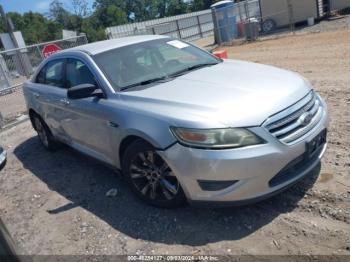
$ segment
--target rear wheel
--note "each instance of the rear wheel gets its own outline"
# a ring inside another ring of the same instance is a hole
[[[53,136],[46,123],[42,120],[40,116],[36,115],[33,116],[33,117],[35,129],[37,131],[39,139],[43,146],[48,150],[54,150],[56,147],[56,141],[55,141]]]
[[[179,182],[166,162],[160,157],[152,146],[143,140],[137,140],[128,147],[123,158],[123,173],[133,192],[141,199],[150,205],[158,207],[171,208],[179,206],[185,203],[185,196]]]
[[[262,28],[263,32],[268,33],[272,31],[276,28],[276,22],[275,24],[274,20],[270,19],[268,19],[264,21],[262,25]]]

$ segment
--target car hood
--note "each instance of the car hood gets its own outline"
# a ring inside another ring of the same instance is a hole
[[[176,125],[182,124],[176,123],[175,119],[186,119],[187,126],[191,119],[196,123],[201,122],[200,118],[208,121],[210,126],[240,127],[261,125],[268,117],[290,106],[305,96],[311,89],[310,84],[297,74],[289,71],[280,69],[270,66],[247,62],[232,60],[227,60],[217,65],[196,70],[165,83],[159,84],[139,90],[119,93],[123,100],[129,103],[133,102],[146,111],[151,111],[155,114],[174,119]],[[195,123],[193,127],[199,127]]]

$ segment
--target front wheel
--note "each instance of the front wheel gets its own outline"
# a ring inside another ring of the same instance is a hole
[[[143,140],[137,140],[128,147],[123,157],[123,163],[122,167],[124,176],[132,190],[140,199],[153,206],[167,208],[172,208],[177,207],[185,203],[186,199],[184,193],[178,180],[164,160],[160,157],[152,146]]]

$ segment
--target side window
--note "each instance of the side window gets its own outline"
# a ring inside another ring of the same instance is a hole
[[[36,83],[44,84],[58,87],[63,88],[64,88],[64,60],[54,60],[56,61],[52,61],[45,65],[45,66],[39,73],[36,79]]]
[[[43,67],[37,76],[36,81],[36,83],[45,84],[45,71],[46,67]]]
[[[66,67],[66,78],[67,88],[82,84],[94,84],[95,86],[96,82],[95,79],[93,75],[85,64],[79,60],[75,59],[68,59]]]

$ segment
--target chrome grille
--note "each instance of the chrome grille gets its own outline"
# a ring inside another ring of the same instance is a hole
[[[323,111],[321,102],[316,94],[312,90],[309,94],[292,106],[281,112],[267,119],[263,125],[269,132],[283,143],[287,144],[291,144],[298,139],[306,134],[314,128],[318,124],[322,117]]]

